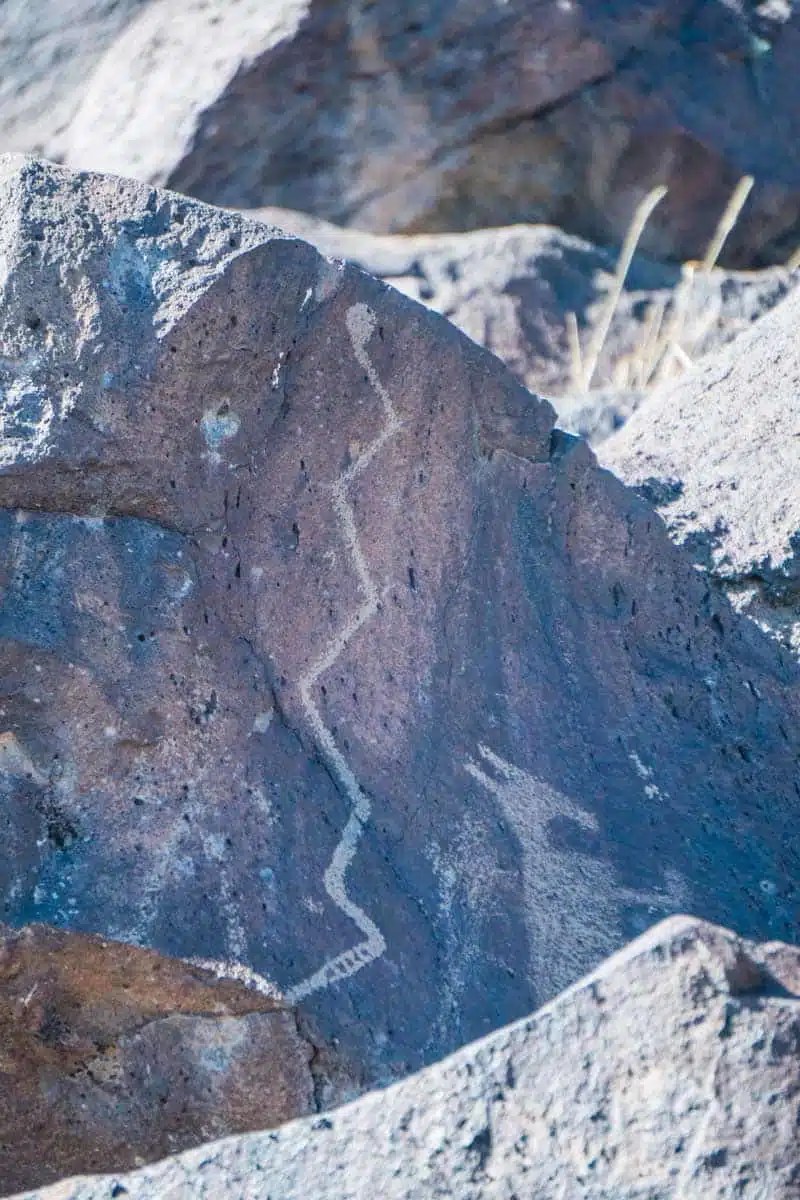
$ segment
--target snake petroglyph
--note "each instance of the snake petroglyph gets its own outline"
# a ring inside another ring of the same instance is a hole
[[[355,357],[380,401],[385,415],[385,423],[380,433],[340,475],[331,487],[332,503],[347,553],[357,575],[363,602],[298,683],[300,701],[316,742],[339,781],[352,806],[349,818],[323,878],[325,890],[336,906],[349,917],[364,936],[356,945],[325,962],[317,971],[288,991],[287,998],[293,1003],[354,974],[381,956],[386,950],[385,939],[375,923],[347,893],[346,876],[371,813],[370,801],[323,719],[313,695],[317,682],[334,664],[354,637],[378,612],[381,593],[371,574],[358,534],[349,489],[401,427],[401,420],[369,357],[367,346],[376,324],[375,314],[364,303],[358,303],[348,310],[346,324]]]

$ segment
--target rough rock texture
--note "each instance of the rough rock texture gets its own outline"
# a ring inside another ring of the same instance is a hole
[[[684,350],[694,361],[734,338],[786,295],[800,277],[780,267],[757,272],[715,271],[696,275],[688,289],[678,268],[637,257],[632,265],[591,382],[591,394],[575,394],[575,370],[567,332],[566,313],[575,312],[584,354],[603,315],[616,266],[616,255],[549,226],[518,226],[447,235],[376,235],[337,226],[307,215],[279,208],[265,208],[250,215],[313,243],[326,255],[349,260],[443,315],[505,362],[525,386],[552,398],[561,426],[598,442],[622,424],[641,398],[636,384],[648,383],[660,370],[671,376],[678,367],[657,348],[668,343],[674,329]]]
[[[256,0],[164,0],[151,4],[109,50],[90,83],[69,135],[68,160],[75,167],[115,171],[233,207],[284,206],[375,232],[440,232],[533,221],[554,224],[603,244],[620,242],[639,198],[655,184],[668,184],[669,194],[649,224],[642,247],[656,258],[701,258],[730,193],[744,172],[759,182],[724,252],[732,266],[783,262],[795,248],[800,234],[800,93],[795,84],[800,52],[800,16],[791,0],[751,7],[742,0],[586,0],[560,4],[545,0],[406,0],[291,0],[265,5]]]
[[[43,1200],[110,1200],[122,1186],[131,1200],[170,1200],[225,1196],[279,1200],[372,1200],[426,1200],[435,1196],[464,1200],[506,1200],[512,1196],[566,1200],[696,1200],[790,1200],[800,1192],[800,949],[782,944],[754,945],[710,924],[676,917],[656,927],[538,1014],[490,1036],[385,1092],[373,1093],[323,1119],[296,1121],[269,1135],[253,1135],[221,1142],[126,1176],[71,1181],[37,1195]]]
[[[142,9],[147,0],[3,0],[0,16],[0,152],[23,151],[42,154],[49,158],[60,158],[63,133],[82,101],[88,78],[105,51],[135,13]]]
[[[653,391],[627,426],[602,446],[602,461],[632,484],[636,485],[659,507],[675,539],[685,544],[740,608],[800,655],[800,336],[800,295],[794,294],[706,364],[677,382]]]
[[[48,1183],[67,1174],[128,1169],[215,1137],[270,1127],[314,1111],[338,1077],[336,1094],[341,1098],[344,1070],[334,1071],[330,1051],[317,1049],[298,1025],[298,1015],[277,996],[252,991],[241,983],[216,978],[212,972],[147,950],[35,924],[19,932],[0,925],[0,1193]]]
[[[189,956],[237,960],[272,980],[377,1081],[414,1069],[538,1006],[664,915],[689,910],[757,937],[790,938],[796,930],[799,869],[797,664],[709,590],[647,503],[597,466],[586,444],[553,430],[553,412],[451,324],[355,268],[323,260],[313,247],[167,192],[21,160],[5,160],[0,187],[0,224],[3,458],[0,468],[0,719],[5,854],[0,861],[0,913],[12,925],[40,919]]]
[[[631,415],[641,403],[646,393],[638,390],[620,390],[616,388],[603,388],[564,396],[554,401],[558,408],[558,421],[560,426],[566,430],[587,439],[595,447],[624,425]]]

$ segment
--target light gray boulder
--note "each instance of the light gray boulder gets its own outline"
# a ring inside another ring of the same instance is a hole
[[[148,0],[3,0],[0,16],[0,153],[14,151],[40,154],[48,158],[60,158],[63,152],[63,134],[82,102],[85,89],[93,69],[109,46],[134,16],[144,8]]]
[[[677,382],[660,387],[649,395],[626,425],[600,448],[601,461],[657,505],[675,540],[682,544],[739,609],[800,655],[800,295],[794,293],[729,346]]]

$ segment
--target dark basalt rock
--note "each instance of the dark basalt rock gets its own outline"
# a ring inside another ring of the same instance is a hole
[[[13,926],[36,920],[135,942],[171,954],[238,961],[278,984],[376,1083],[410,1071],[539,1006],[664,915],[687,910],[753,937],[790,939],[796,931],[798,862],[797,664],[711,593],[648,504],[598,466],[586,445],[553,429],[553,412],[450,324],[355,268],[323,259],[311,246],[174,194],[26,160],[5,160],[0,175],[2,398],[0,668],[0,764],[6,852],[0,865],[0,916]]]

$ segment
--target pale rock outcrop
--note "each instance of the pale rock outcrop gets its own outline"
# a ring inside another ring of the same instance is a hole
[[[602,461],[632,485],[637,486],[661,512],[675,540],[683,544],[735,604],[779,640],[800,654],[800,336],[800,295],[794,293],[729,346],[677,382],[660,387],[650,394],[627,426],[601,447]]]
[[[148,0],[3,0],[0,16],[0,153],[14,151],[40,154],[48,158],[59,158],[63,151],[63,134],[82,103],[85,90],[93,69],[129,21],[143,9]]]

